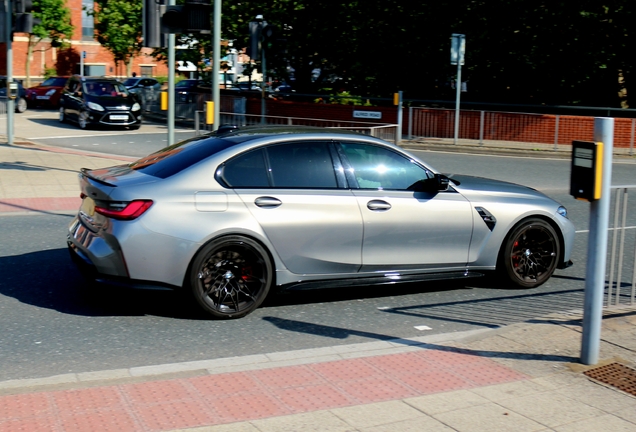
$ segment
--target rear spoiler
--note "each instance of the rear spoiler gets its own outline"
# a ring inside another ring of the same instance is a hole
[[[80,171],[80,175],[81,175],[94,181],[103,185],[111,187],[116,187],[116,185],[108,182],[100,178],[90,174],[91,170],[87,168],[81,168]]]

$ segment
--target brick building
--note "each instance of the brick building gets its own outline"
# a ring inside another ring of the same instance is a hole
[[[126,77],[126,67],[123,63],[116,64],[111,53],[100,45],[94,38],[94,26],[93,17],[87,15],[83,7],[93,8],[93,0],[66,0],[66,5],[71,11],[71,23],[75,27],[73,35],[70,41],[71,47],[63,50],[51,47],[49,42],[43,42],[34,47],[30,70],[31,84],[42,81],[46,68],[54,68],[57,75],[68,75],[80,72],[81,55],[85,52],[84,65],[86,75],[102,75],[116,77]],[[168,72],[166,64],[149,55],[153,50],[145,47],[141,54],[134,59],[132,71],[141,76],[167,76]],[[13,76],[17,79],[25,80],[26,76],[26,67],[28,38],[26,34],[16,33],[12,44],[13,52]],[[0,74],[6,74],[6,49],[5,44],[0,44]]]

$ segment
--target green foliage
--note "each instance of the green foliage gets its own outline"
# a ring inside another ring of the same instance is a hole
[[[65,0],[33,0],[33,13],[35,18],[40,20],[39,24],[34,25],[31,35],[36,43],[45,38],[49,38],[54,45],[59,45],[63,47],[68,44],[64,39],[70,39],[73,33],[74,27],[71,23],[71,14]]]
[[[56,68],[44,66],[44,78],[47,79],[49,78],[57,75],[57,71]]]
[[[538,2],[534,0],[507,0],[503,2],[476,0],[406,2],[402,0],[374,0],[339,2],[334,1],[280,0],[237,2],[226,0],[223,4],[223,37],[234,41],[236,47],[247,46],[248,24],[259,13],[279,30],[279,34],[287,39],[287,52],[283,57],[267,59],[268,73],[284,79],[291,65],[295,71],[295,85],[298,92],[315,92],[324,87],[343,88],[354,93],[386,97],[401,89],[406,97],[433,100],[454,100],[454,91],[449,84],[456,74],[456,66],[450,65],[450,37],[452,33],[461,33],[467,36],[466,63],[462,70],[462,81],[469,81],[468,92],[462,95],[463,101],[502,102],[520,104],[579,104],[602,106],[619,106],[618,91],[624,91],[635,80],[636,58],[633,53],[636,37],[633,24],[636,20],[636,2],[629,0],[562,2]],[[311,77],[315,69],[321,70],[318,79]]]
[[[33,0],[33,12],[34,18],[40,20],[39,24],[34,25],[32,33],[29,36],[25,65],[26,75],[25,84],[28,88],[31,84],[30,76],[31,60],[34,51],[34,47],[44,39],[49,38],[51,42],[50,47],[42,50],[46,50],[54,46],[64,48],[70,44],[66,41],[72,36],[74,28],[71,22],[71,15],[70,10],[66,5],[65,0]]]
[[[87,13],[95,18],[95,22],[96,38],[99,43],[111,52],[116,62],[122,61],[128,63],[134,56],[138,55],[142,47],[140,41],[142,34],[142,16],[143,0],[95,0],[95,9],[87,10]]]

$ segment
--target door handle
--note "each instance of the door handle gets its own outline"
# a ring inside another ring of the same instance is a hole
[[[263,208],[275,208],[281,205],[282,205],[282,201],[276,198],[272,197],[257,197],[254,202],[256,206]]]
[[[392,206],[387,202],[382,200],[372,200],[367,203],[367,207],[369,210],[376,211],[385,211],[390,210]]]

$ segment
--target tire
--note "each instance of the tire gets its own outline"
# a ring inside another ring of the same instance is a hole
[[[195,257],[192,263],[189,276],[189,281],[193,296],[199,305],[208,313],[216,318],[226,319],[243,317],[258,308],[264,300],[274,282],[274,276],[273,265],[266,250],[258,243],[251,239],[241,236],[229,236],[214,240],[203,247]]]
[[[557,266],[560,255],[560,244],[559,239],[553,227],[543,219],[532,218],[522,221],[511,230],[504,243],[500,253],[497,268],[499,275],[515,285],[524,288],[534,288],[544,283],[552,276]]]
[[[66,113],[64,107],[61,106],[59,109],[59,118],[58,118],[60,123],[65,123],[67,119]]]
[[[78,124],[80,128],[81,129],[85,130],[89,129],[88,114],[86,111],[80,111],[78,118]]]
[[[23,113],[27,111],[27,107],[28,108],[26,99],[22,98],[18,98],[16,101],[15,110],[18,113]]]

